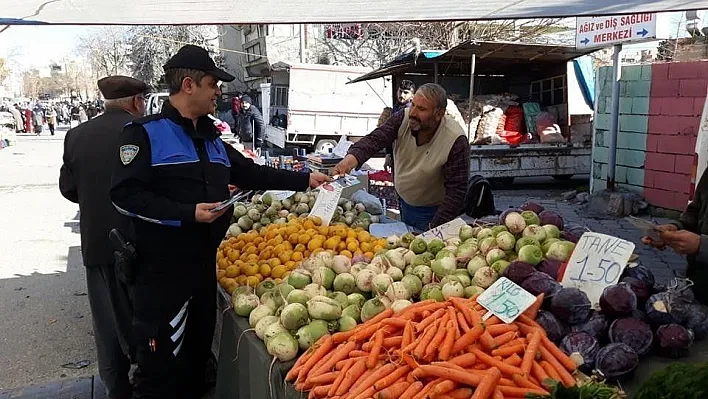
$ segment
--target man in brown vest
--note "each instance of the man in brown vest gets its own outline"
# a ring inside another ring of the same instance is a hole
[[[454,219],[463,212],[470,167],[470,150],[464,130],[452,117],[446,114],[447,96],[444,88],[436,84],[429,83],[422,86],[417,90],[410,107],[393,115],[382,125],[356,143],[352,145],[347,156],[335,167],[334,174],[344,174],[362,165],[372,156],[387,147],[393,145],[394,162],[394,185],[400,197],[401,218],[404,223],[424,231]]]

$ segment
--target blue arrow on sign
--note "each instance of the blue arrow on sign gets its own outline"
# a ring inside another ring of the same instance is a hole
[[[647,28],[643,28],[643,30],[638,32],[637,31],[637,35],[641,35],[642,37],[646,37],[649,32],[645,29]]]
[[[579,42],[585,45],[587,45],[588,44],[590,40],[588,38],[585,38]]]

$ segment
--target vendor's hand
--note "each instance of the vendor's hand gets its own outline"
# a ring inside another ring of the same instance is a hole
[[[352,154],[347,154],[343,160],[341,161],[334,167],[333,172],[334,175],[344,175],[350,172],[350,171],[358,166],[358,160]]]
[[[693,255],[697,254],[700,248],[700,243],[701,239],[700,235],[684,230],[677,231],[661,232],[662,240],[665,241],[677,253],[685,255]]]
[[[195,210],[195,221],[201,223],[211,223],[219,217],[223,215],[230,207],[221,210],[216,212],[210,211],[220,205],[219,201],[217,203],[200,203],[196,205]]]
[[[660,250],[664,250],[667,245],[664,239],[656,240],[650,237],[646,236],[641,238],[642,244],[649,245]],[[665,225],[661,225],[656,228],[662,232],[673,232],[677,231],[677,227],[672,224],[667,224]]]
[[[311,174],[310,172],[309,180],[310,188],[314,188],[318,187],[326,182],[329,182],[333,180],[333,179],[326,175],[322,173],[318,172],[312,172]]]
[[[392,155],[390,154],[386,154],[385,157],[385,159],[383,167],[385,171],[390,172],[392,171],[393,166],[393,162]]]

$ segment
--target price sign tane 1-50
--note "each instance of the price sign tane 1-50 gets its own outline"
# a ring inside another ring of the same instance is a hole
[[[561,281],[562,287],[577,287],[586,293],[594,309],[600,308],[598,302],[604,288],[617,283],[633,252],[635,247],[634,243],[615,237],[597,233],[589,232],[583,234],[578,241],[574,251],[567,263],[567,267]]]
[[[499,317],[503,322],[508,324],[513,322],[516,318],[533,304],[537,298],[512,281],[504,277],[501,277],[478,297],[477,302],[489,311],[484,318],[485,320],[493,315]]]

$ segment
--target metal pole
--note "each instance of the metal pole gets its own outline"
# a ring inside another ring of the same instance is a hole
[[[613,84],[611,102],[611,116],[610,137],[608,163],[607,191],[615,191],[615,175],[616,163],[617,141],[619,126],[619,112],[620,90],[621,68],[621,61],[620,54],[622,50],[622,44],[614,44],[613,61]]]
[[[300,30],[300,60],[301,64],[306,62],[305,51],[305,25],[301,24],[299,28]]]
[[[473,107],[474,79],[475,77],[476,63],[476,54],[473,54],[471,59],[470,78],[469,92],[468,101],[468,116],[471,120],[471,116]],[[471,129],[471,122],[467,128],[467,137],[469,143],[471,135],[472,134]]]
[[[439,78],[438,80],[439,69],[437,60],[434,64],[434,83],[438,84]]]

